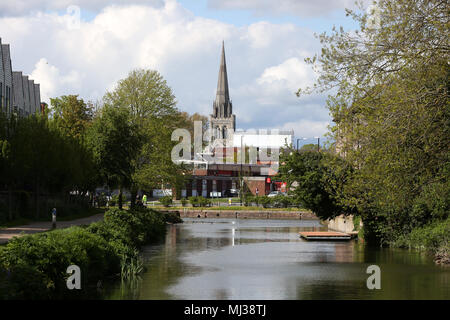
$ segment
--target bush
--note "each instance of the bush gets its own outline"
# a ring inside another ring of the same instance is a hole
[[[9,272],[10,278],[6,285],[14,290],[7,293],[7,298],[18,298],[31,296],[36,289],[48,298],[65,297],[71,297],[78,294],[67,289],[66,280],[69,275],[66,272],[67,267],[74,264],[79,266],[82,271],[81,276],[82,288],[86,289],[85,292],[89,291],[91,284],[96,284],[98,280],[103,279],[107,275],[117,271],[117,258],[111,254],[111,247],[103,238],[79,227],[71,227],[71,228],[16,238],[10,241],[1,253],[0,262],[0,268]],[[30,273],[34,279],[32,287],[28,286]]]
[[[165,207],[169,207],[173,202],[173,200],[171,196],[165,196],[161,198],[160,197],[159,202]]]
[[[263,196],[259,197],[259,202],[264,208],[268,208],[272,203],[272,198],[265,195],[266,196]]]
[[[273,197],[273,202],[276,207],[283,208],[287,208],[293,202],[291,197],[284,195],[275,195],[277,196]]]
[[[188,198],[189,201],[193,207],[197,207],[198,205],[198,197],[196,196],[192,196]]]
[[[194,196],[188,198],[190,203],[191,203],[193,207],[204,207],[208,205],[210,205],[211,201],[210,200],[205,198],[201,196]]]
[[[188,201],[186,198],[181,198],[181,203],[183,207],[185,207]]]
[[[84,297],[96,292],[96,285],[99,280],[121,273],[125,275],[131,275],[141,270],[137,249],[144,244],[160,237],[165,233],[165,220],[175,221],[175,217],[145,208],[129,211],[113,208],[106,212],[103,221],[97,222],[85,227],[74,227],[15,238],[5,246],[0,248],[0,299],[23,299],[34,298],[43,299]],[[77,265],[81,268],[82,284],[82,290],[67,290],[66,280],[69,275],[66,272],[67,267],[73,264]]]
[[[395,241],[391,242],[391,245],[395,247],[422,249],[432,253],[435,255],[435,262],[440,263],[450,264],[450,217],[442,221],[437,221],[421,227],[414,228],[410,233],[399,236]]]
[[[246,193],[243,198],[244,207],[245,206],[250,206],[254,200],[255,197],[250,193]]]
[[[119,200],[119,196],[117,195],[113,195],[110,200],[109,202],[109,206],[112,207],[116,206],[117,203],[118,205]]]

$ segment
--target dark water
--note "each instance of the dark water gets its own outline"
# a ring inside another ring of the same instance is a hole
[[[106,299],[450,299],[450,267],[435,266],[431,257],[419,252],[397,249],[370,248],[355,241],[343,242],[329,241],[313,242],[300,239],[298,232],[302,231],[325,230],[317,221],[301,220],[243,220],[221,219],[184,219],[186,223],[169,226],[165,241],[159,244],[146,247],[143,252],[147,270],[139,279],[118,283],[107,289]],[[366,283],[369,276],[366,272],[368,265],[378,265],[381,270],[381,290],[368,290]]]

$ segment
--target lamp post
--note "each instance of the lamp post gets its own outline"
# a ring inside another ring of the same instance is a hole
[[[299,149],[299,141],[302,140],[307,140],[307,138],[303,137],[302,138],[298,138],[297,141],[297,152]]]
[[[316,138],[318,142],[317,143],[317,151],[320,152],[320,137],[314,137]]]
[[[241,207],[243,203],[243,184],[242,167],[242,159],[243,151],[242,153],[243,145],[243,136],[241,133],[241,146],[240,144],[241,149],[240,166],[240,197]],[[245,160],[245,148],[244,150],[244,162]]]

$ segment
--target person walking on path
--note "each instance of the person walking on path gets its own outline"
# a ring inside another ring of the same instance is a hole
[[[53,208],[52,211],[52,229],[56,229],[56,208]]]
[[[147,204],[147,198],[146,194],[144,194],[142,200],[144,206],[148,205]]]

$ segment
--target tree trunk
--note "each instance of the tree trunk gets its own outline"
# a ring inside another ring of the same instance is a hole
[[[122,197],[122,187],[119,187],[118,203],[119,208],[121,211],[123,206]]]
[[[131,196],[130,205],[130,209],[133,209],[135,207],[136,203],[137,190],[136,186],[132,185],[131,188]]]
[[[10,184],[8,187],[8,212],[9,220],[12,221],[13,219],[12,202],[12,187]]]
[[[35,201],[34,201],[36,213],[36,219],[38,219],[40,214],[39,209],[39,191],[40,191],[39,187],[39,183],[36,183],[35,188],[35,193],[34,198],[35,196]]]

